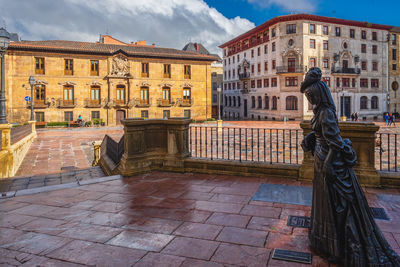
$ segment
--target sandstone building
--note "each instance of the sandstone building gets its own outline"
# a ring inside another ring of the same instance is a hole
[[[216,60],[215,56],[173,49],[161,48],[141,42],[127,44],[106,35],[101,37],[98,43],[67,41],[25,41],[11,42],[5,58],[6,68],[7,121],[12,122],[27,121],[30,117],[30,103],[24,100],[24,96],[30,96],[29,76],[33,75],[36,81],[34,88],[34,108],[36,120],[46,122],[75,121],[80,114],[85,122],[96,118],[103,119],[106,125],[118,125],[121,119],[128,117],[159,118],[174,117],[188,117],[198,120],[204,120],[211,117],[211,62]]]
[[[214,54],[215,58],[219,59],[211,63],[211,73],[212,95],[212,117],[214,118],[218,118],[218,94],[217,89],[218,87],[222,88],[223,84],[223,67],[221,58],[218,55]],[[202,44],[198,43],[194,43],[190,42],[182,49],[185,51],[189,51],[196,52],[202,54],[209,55],[210,53],[209,52]],[[221,100],[221,104],[220,108],[222,112],[222,98]]]
[[[338,110],[338,116],[345,116],[349,117],[351,113],[357,112],[360,119],[375,119],[388,109],[388,36],[391,26],[339,19],[306,14],[296,14],[276,17],[253,29],[221,45],[223,52],[224,74],[224,116],[232,118],[281,120],[285,118],[299,120],[312,117],[312,111],[306,100],[299,91],[300,85],[307,70],[311,67],[320,67],[323,73],[323,79],[330,88]]]

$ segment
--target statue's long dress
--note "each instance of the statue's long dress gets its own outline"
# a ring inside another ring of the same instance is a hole
[[[316,138],[314,155],[315,161],[313,188],[313,199],[309,237],[312,249],[316,252],[339,262],[346,266],[400,266],[400,259],[392,249],[377,226],[371,213],[366,199],[352,167],[356,164],[356,157],[349,141],[341,138],[335,113],[332,109],[322,107],[316,113],[311,123]],[[332,165],[335,173],[326,175],[322,170],[323,164],[330,148],[335,150]]]

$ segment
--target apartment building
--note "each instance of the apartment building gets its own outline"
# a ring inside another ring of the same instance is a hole
[[[351,113],[357,112],[360,119],[373,119],[388,110],[388,34],[392,26],[383,25],[305,14],[296,14],[276,17],[249,31],[221,45],[223,52],[224,76],[224,116],[228,118],[280,120],[299,120],[311,118],[313,114],[310,105],[300,92],[300,85],[308,69],[312,67],[320,67],[323,73],[323,79],[331,90],[333,98],[337,106],[338,116],[345,116],[349,117]]]

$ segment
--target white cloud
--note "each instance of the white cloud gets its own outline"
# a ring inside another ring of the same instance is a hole
[[[210,7],[202,0],[99,0],[93,1],[71,0],[0,0],[0,5],[3,11],[0,15],[6,20],[9,31],[19,33],[26,40],[46,40],[57,39],[87,41],[97,41],[100,33],[104,35],[107,31],[116,38],[126,42],[144,40],[162,47],[169,47],[181,49],[188,41],[201,42],[211,53],[221,53],[217,46],[256,26],[247,19],[237,17],[229,19],[215,9]]]
[[[312,12],[316,11],[318,2],[314,0],[247,0],[249,3],[254,4],[262,8],[269,8],[272,6],[276,6],[284,10],[284,11],[293,12]]]

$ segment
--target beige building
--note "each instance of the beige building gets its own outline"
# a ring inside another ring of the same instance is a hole
[[[323,73],[323,79],[331,89],[332,95],[337,106],[338,116],[345,116],[349,117],[351,113],[357,112],[360,119],[371,119],[376,118],[388,108],[387,98],[388,86],[388,50],[387,39],[388,33],[392,26],[381,25],[306,14],[299,14],[276,17],[220,46],[223,50],[224,76],[224,116],[231,118],[280,120],[285,119],[299,120],[312,117],[312,111],[300,92],[299,88],[305,74],[310,67],[320,67]]]
[[[126,44],[108,36],[102,36],[98,43],[67,41],[29,41],[11,42],[5,58],[6,66],[6,75],[7,121],[12,122],[20,122],[30,120],[30,103],[24,100],[25,96],[30,96],[29,76],[33,75],[35,79],[33,103],[36,121],[46,122],[76,121],[80,114],[86,122],[95,118],[102,119],[106,125],[118,125],[121,119],[128,117],[159,118],[172,117],[188,117],[198,120],[204,120],[211,117],[211,63],[217,59],[213,56],[173,49],[161,48],[151,45],[145,45],[144,41],[136,43]]]
[[[400,83],[400,27],[395,27],[390,31],[389,48],[389,60],[388,58],[389,76],[390,108],[390,112],[400,112],[400,94],[398,90]]]

